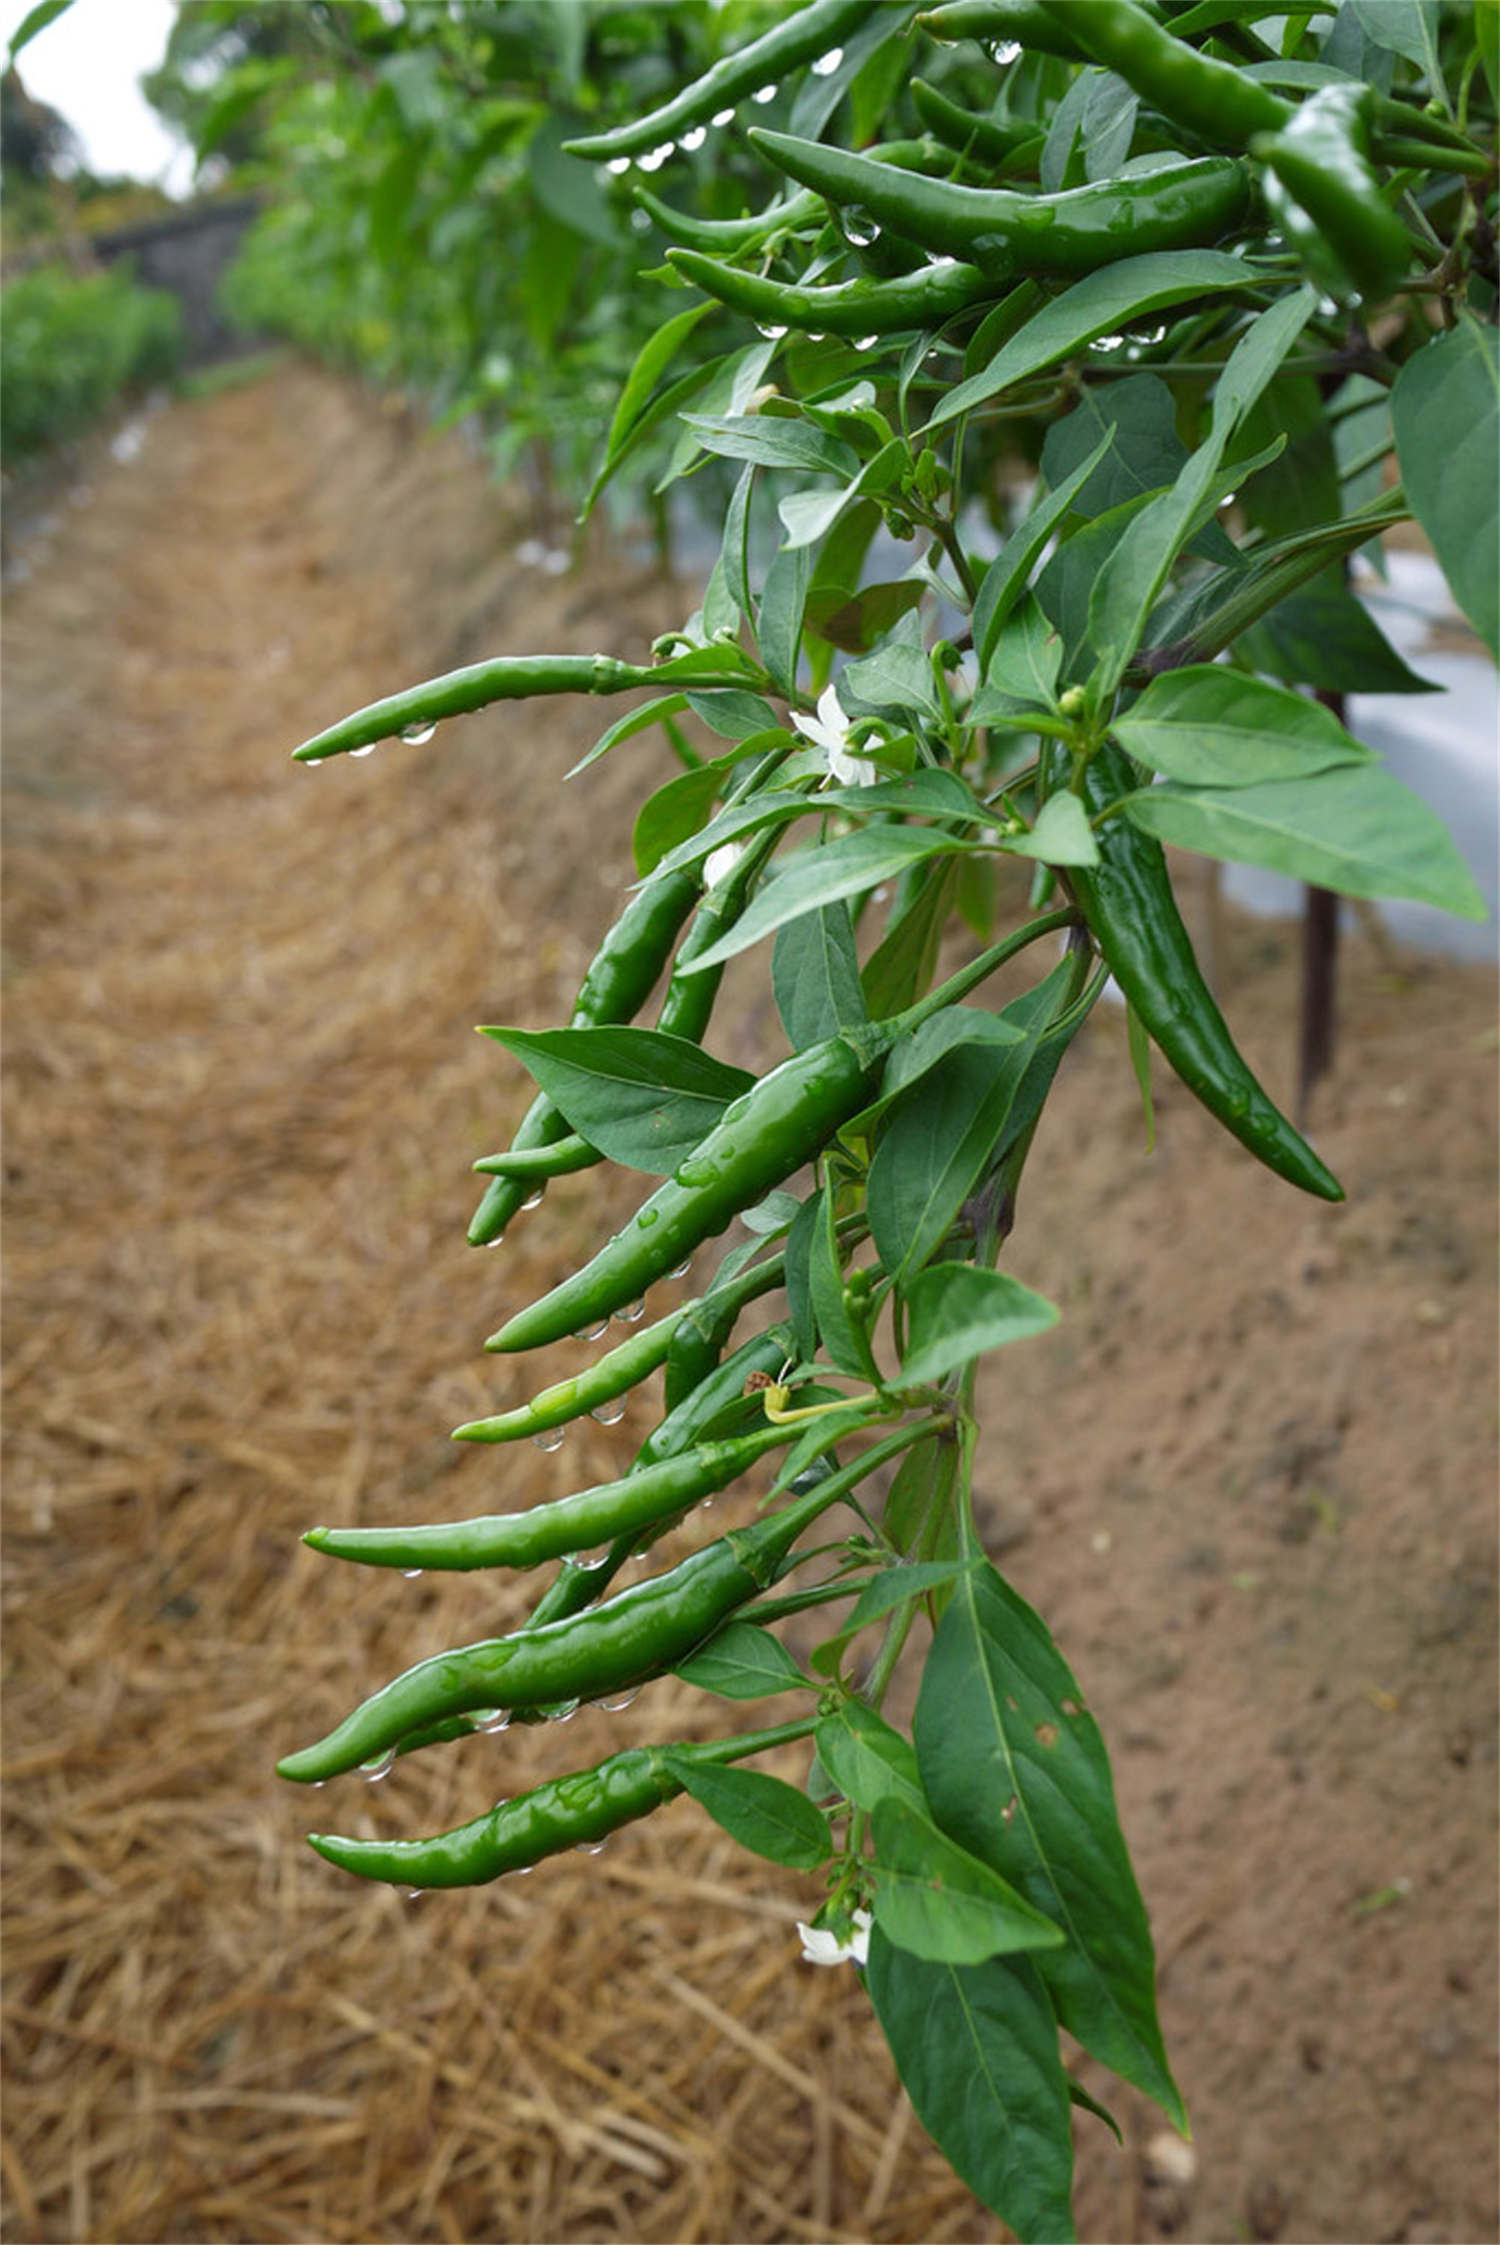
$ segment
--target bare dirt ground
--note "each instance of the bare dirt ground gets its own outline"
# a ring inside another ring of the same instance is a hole
[[[519,1590],[362,1576],[298,1547],[311,1521],[434,1517],[527,1500],[606,1476],[650,1422],[575,1429],[556,1456],[458,1450],[446,1429],[521,1397],[528,1375],[479,1351],[503,1309],[572,1266],[631,1187],[570,1179],[491,1256],[464,1247],[472,1159],[503,1141],[526,1087],[472,1023],[557,1020],[629,873],[629,827],[650,759],[635,744],[564,792],[556,783],[602,722],[587,704],[480,718],[315,774],[288,767],[293,742],[371,695],[486,651],[604,647],[640,658],[681,597],[600,556],[553,582],[515,559],[529,526],[465,456],[321,375],[292,369],[158,416],[134,465],[107,462],[5,605],[5,2235],[18,2240],[980,2240],[999,2236],[921,2139],[852,1975],[800,1966],[792,1924],[818,1887],[739,1856],[688,1803],[522,1882],[411,1903],[328,1870],[301,1843],[305,1828],[435,1831],[547,1772],[635,1741],[723,1726],[724,1707],[663,1684],[623,1713],[414,1758],[375,1793],[349,1779],[310,1800],[275,1780],[270,1765],[411,1659],[517,1619]],[[1165,2031],[1196,2128],[1191,2163],[1167,2156],[1149,2110],[1082,2067],[1122,2116],[1128,2149],[1080,2121],[1078,2206],[1086,2239],[1491,2240],[1496,2237],[1495,975],[1380,954],[1359,938],[1346,953],[1341,1058],[1314,1123],[1350,1198],[1342,1210],[1299,1201],[1159,1079],[1158,1150],[1147,1156],[1119,1018],[1102,1008],[1068,1067],[1029,1172],[1009,1261],[1067,1314],[989,1373],[983,1471],[996,1556],[1051,1622],[1111,1740],[1123,1817],[1157,1932]],[[1291,930],[1230,921],[1221,992],[1253,1061],[1287,1091],[1296,956]],[[718,1050],[767,1057],[774,1031],[751,961]]]

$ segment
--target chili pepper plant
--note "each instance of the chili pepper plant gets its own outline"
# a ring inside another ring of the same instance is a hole
[[[680,1677],[719,1703],[774,1701],[769,1726],[608,1755],[437,1837],[312,1838],[330,1864],[410,1888],[484,1882],[610,1832],[682,1791],[752,1852],[823,1880],[805,1951],[859,1971],[919,2117],[971,2190],[1025,2239],[1069,2238],[1073,2108],[1113,2121],[1067,2071],[1058,2030],[1187,2128],[1157,2017],[1150,1927],[1117,1818],[1105,1741],[1063,1650],[991,1560],[974,1498],[980,1360],[1013,1349],[1015,1378],[1058,1311],[1026,1283],[1026,1166],[1068,1160],[1047,1115],[1054,1080],[1109,981],[1118,985],[1149,1126],[1151,1069],[1164,1064],[1288,1189],[1336,1202],[1341,1183],[1251,1073],[1203,976],[1176,902],[1163,845],[1263,867],[1356,897],[1403,897],[1482,917],[1476,886],[1443,826],[1309,690],[1426,691],[1350,593],[1345,563],[1415,516],[1480,638],[1496,652],[1495,9],[1352,1],[1317,12],[1229,0],[967,0],[922,15],[882,0],[824,0],[752,17],[759,33],[653,109],[602,113],[570,155],[623,210],[634,204],[661,320],[624,381],[591,494],[663,428],[676,436],[663,481],[730,463],[721,547],[696,608],[650,652],[506,656],[396,692],[297,749],[311,763],[493,703],[628,694],[572,780],[658,730],[683,768],[644,800],[633,834],[637,876],[562,1028],[493,1024],[498,1114],[529,1075],[536,1096],[484,1173],[470,1239],[494,1241],[549,1182],[603,1161],[641,1174],[636,1215],[540,1301],[498,1294],[490,1351],[536,1359],[534,1400],[456,1429],[468,1444],[543,1438],[661,1375],[659,1423],[618,1478],[517,1514],[499,1458],[492,1516],[312,1535],[331,1558],[398,1569],[546,1569],[523,1627],[416,1663],[279,1768],[313,1783]],[[714,1004],[726,961],[749,951],[765,966],[788,1053],[758,1078],[714,1055]],[[747,1478],[760,1509],[665,1568],[650,1555],[705,1497]],[[909,1729],[892,1720],[891,1686],[922,1642]],[[535,712],[508,706],[494,724],[502,755],[532,738]],[[741,1765],[798,1744],[802,1782]],[[1026,985],[1002,1005],[991,978],[1006,964]]]

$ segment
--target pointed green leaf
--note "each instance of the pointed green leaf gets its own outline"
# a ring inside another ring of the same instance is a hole
[[[757,1854],[791,1869],[812,1870],[829,1859],[833,1850],[826,1817],[797,1788],[764,1773],[695,1761],[669,1750],[663,1756],[669,1772],[729,1835]]]
[[[1172,785],[1155,787],[1125,798],[1125,816],[1166,843],[1222,859],[1262,866],[1292,878],[1354,896],[1411,898],[1464,918],[1484,920],[1487,910],[1468,868],[1440,819],[1421,799],[1374,762],[1317,773],[1297,781],[1267,782],[1253,787],[1192,791]]]
[[[482,1031],[519,1058],[570,1125],[609,1159],[653,1174],[666,1175],[688,1156],[734,1100],[754,1085],[754,1076],[712,1058],[691,1040],[637,1027],[602,1027],[533,1032],[490,1026]]]
[[[875,1873],[873,1919],[893,1945],[931,1962],[973,1966],[998,1955],[1059,1946],[1064,1938],[1060,1929],[1023,1899],[997,1872],[941,1833],[926,1814],[903,1801],[887,1797],[875,1803],[872,1820]]]
[[[1467,316],[1404,362],[1390,397],[1398,463],[1410,505],[1430,541],[1457,601],[1494,657],[1500,658],[1500,399],[1500,335]]]
[[[963,845],[932,829],[883,827],[867,829],[786,860],[782,871],[760,889],[735,927],[693,961],[699,970],[729,959],[791,920],[838,899],[855,896],[899,874],[928,857],[961,849]]]
[[[1013,854],[1029,856],[1049,865],[1090,867],[1099,863],[1099,850],[1081,800],[1065,788],[1046,800],[1029,832],[1004,839],[1006,848]]]
[[[871,1939],[866,1987],[919,2120],[968,2188],[1028,2245],[1069,2245],[1076,2235],[1071,2212],[1072,2151],[1069,2090],[1058,2052],[1055,2017],[1036,1965],[1027,1957],[993,1958],[975,1967],[931,1963],[899,1949],[876,1926]]]
[[[732,1700],[750,1700],[805,1686],[805,1679],[786,1647],[765,1629],[742,1619],[730,1621],[673,1672],[695,1687]]]
[[[1367,764],[1371,755],[1322,704],[1261,679],[1215,665],[1197,665],[1171,671],[1154,680],[1113,730],[1130,755],[1173,780],[1222,788],[1293,779],[1341,765]]]
[[[901,1382],[915,1386],[938,1381],[985,1352],[1048,1329],[1061,1315],[1053,1304],[1004,1273],[961,1263],[940,1263],[918,1272],[905,1288],[910,1320],[908,1348],[902,1367]]]
[[[1037,1958],[1062,2024],[1097,2058],[1153,2098],[1181,2125],[1184,2111],[1168,2066],[1157,2019],[1150,1931],[1119,1825],[1104,1742],[1044,1624],[985,1560],[976,1560],[955,1588],[929,1655],[916,1709],[915,1734],[923,1785],[937,1824],[1009,1879],[1037,1909],[1063,1927],[1069,1945]]]
[[[950,392],[928,425],[935,429],[1068,356],[1085,344],[1167,306],[1216,293],[1248,289],[1254,284],[1242,261],[1213,250],[1187,250],[1125,258],[1075,283],[1031,318],[982,371]]]
[[[881,1800],[894,1799],[925,1815],[926,1811],[914,1749],[908,1740],[863,1701],[848,1697],[819,1722],[815,1735],[818,1760],[840,1794],[854,1806],[869,1813]]]

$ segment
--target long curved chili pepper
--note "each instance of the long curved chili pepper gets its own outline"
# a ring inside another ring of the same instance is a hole
[[[700,664],[681,654],[655,666],[632,665],[606,655],[499,657],[461,668],[367,705],[305,741],[293,752],[294,760],[310,764],[359,749],[419,727],[425,729],[446,718],[472,712],[496,702],[571,694],[605,695],[668,684],[686,689],[708,691],[751,682],[706,657]]]
[[[1017,119],[1003,120],[968,112],[922,78],[913,78],[909,86],[913,104],[925,128],[955,152],[970,154],[997,166],[1040,137],[1035,120]]]
[[[665,1762],[668,1753],[703,1762],[729,1764],[809,1735],[816,1716],[713,1742],[628,1749],[587,1770],[551,1779],[447,1833],[416,1840],[362,1840],[321,1833],[308,1834],[309,1844],[329,1863],[365,1878],[388,1881],[415,1889],[442,1889],[484,1883],[570,1848],[596,1846],[624,1825],[642,1818],[683,1790]]]
[[[1255,134],[1282,132],[1291,121],[1294,109],[1268,87],[1231,64],[1203,55],[1157,22],[1136,0],[1035,0],[1062,38],[1120,77],[1173,124],[1181,125],[1210,147],[1244,151]]]
[[[1265,1092],[1239,1052],[1202,975],[1179,912],[1161,844],[1123,819],[1110,819],[1095,829],[1101,860],[1095,868],[1070,867],[1067,877],[1101,952],[1121,990],[1179,1077],[1211,1113],[1268,1168],[1307,1192],[1333,1202],[1345,1197],[1337,1180]],[[1134,781],[1127,758],[1108,745],[1091,760],[1084,782],[1085,807],[1096,812],[1133,789]]]
[[[970,264],[953,261],[930,265],[916,274],[884,280],[858,278],[842,283],[806,286],[782,283],[717,261],[692,250],[673,248],[667,251],[668,263],[694,285],[757,323],[846,336],[882,335],[938,325],[961,310],[995,296],[1002,284]]]
[[[1371,101],[1368,87],[1341,84],[1321,88],[1302,103],[1282,134],[1254,136],[1250,153],[1270,169],[1263,186],[1269,211],[1318,283],[1347,295],[1349,281],[1368,298],[1380,301],[1397,290],[1410,264],[1411,248],[1403,223],[1385,201],[1371,161]]]
[[[801,6],[765,34],[723,58],[665,104],[633,121],[608,131],[563,142],[567,153],[593,159],[610,159],[652,151],[767,85],[778,83],[785,73],[816,59],[848,37],[872,13],[879,0],[814,0],[814,4]]]
[[[554,1558],[589,1550],[622,1534],[642,1530],[721,1490],[771,1449],[792,1439],[786,1429],[766,1425],[735,1439],[704,1444],[633,1470],[626,1476],[523,1511],[434,1524],[384,1528],[313,1528],[302,1540],[329,1556],[365,1564],[409,1570],[464,1571],[491,1567],[528,1568]]]
[[[1248,204],[1249,181],[1245,168],[1223,157],[1193,158],[1158,170],[1046,194],[1027,195],[1004,189],[974,188],[896,170],[876,159],[775,132],[752,128],[749,138],[778,168],[837,203],[857,204],[893,233],[981,268],[996,279],[1025,274],[1085,274],[1128,254],[1212,244],[1234,226]]]
[[[986,45],[1017,46],[1027,51],[1045,53],[1067,60],[1086,59],[1083,48],[1068,36],[1065,24],[1059,24],[1035,0],[949,0],[947,4],[917,13],[916,26],[939,42],[954,43],[968,38]],[[917,111],[937,131],[920,102]]]
[[[925,1424],[894,1435],[801,1498],[754,1526],[729,1532],[662,1575],[632,1585],[600,1606],[557,1622],[438,1654],[413,1666],[365,1701],[323,1739],[277,1763],[279,1775],[297,1782],[321,1782],[383,1755],[407,1736],[443,1719],[482,1707],[531,1707],[592,1698],[651,1679],[680,1661],[738,1607],[772,1584],[801,1533],[876,1464],[933,1429]]]

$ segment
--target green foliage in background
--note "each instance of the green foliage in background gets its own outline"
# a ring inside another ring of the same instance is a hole
[[[82,432],[129,389],[169,379],[177,367],[181,346],[181,318],[176,299],[166,292],[138,287],[123,270],[80,276],[62,266],[39,267],[6,285],[0,299],[0,458],[8,467],[44,447]]]

